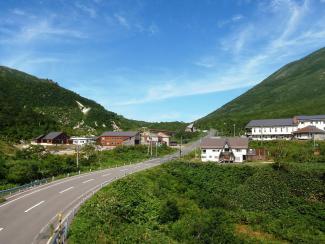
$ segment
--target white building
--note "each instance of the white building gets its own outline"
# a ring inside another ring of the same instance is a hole
[[[167,131],[163,130],[149,129],[149,130],[142,132],[141,133],[141,139],[140,144],[147,145],[151,143],[161,145],[165,144],[165,145],[169,146],[170,144],[170,139],[172,132]]]
[[[185,132],[196,132],[197,130],[194,125],[194,123],[189,124],[185,129]]]
[[[81,146],[87,144],[94,144],[96,141],[96,137],[73,137],[69,138],[71,139],[73,144],[75,145],[79,145]]]
[[[207,162],[211,161],[214,162],[243,162],[246,158],[248,147],[248,138],[233,137],[231,138],[207,138],[203,139],[200,146],[201,150],[201,162]]]
[[[309,125],[309,126],[301,128],[294,132],[293,131],[294,137],[295,138],[301,140],[314,140],[312,139],[319,140],[324,140],[325,138],[325,131],[318,128],[314,126]]]
[[[246,126],[246,136],[254,140],[269,140],[284,139],[288,140],[293,139],[312,139],[310,138],[320,139],[323,137],[318,135],[325,133],[325,115],[315,115],[313,116],[296,116],[292,118],[278,119],[274,119],[254,120],[250,121]],[[302,129],[305,129],[301,132],[306,132],[309,136],[301,136],[305,133],[296,133]]]

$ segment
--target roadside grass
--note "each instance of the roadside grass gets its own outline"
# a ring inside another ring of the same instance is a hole
[[[174,161],[146,171],[137,173],[117,181],[102,189],[83,205],[72,224],[69,233],[69,243],[284,243],[288,242],[317,243],[325,243],[324,211],[325,207],[324,180],[325,169],[323,165],[317,163],[287,164],[279,169],[272,164],[254,165],[230,165],[225,167],[214,164],[192,163],[184,160]]]
[[[148,147],[139,145],[140,146],[124,146],[118,147],[112,150],[97,152],[91,148],[86,152],[81,152],[79,160],[79,169],[77,168],[75,156],[62,156],[47,154],[43,150],[36,146],[34,150],[29,150],[20,151],[12,157],[0,157],[0,190],[5,190],[41,179],[56,180],[75,175],[82,173],[103,169],[121,166],[123,165],[136,163],[150,159],[147,148]],[[174,152],[177,150],[165,146],[157,147],[157,156],[160,157]],[[155,156],[155,150],[153,152]]]
[[[0,197],[0,204],[6,201],[6,199],[2,197]]]

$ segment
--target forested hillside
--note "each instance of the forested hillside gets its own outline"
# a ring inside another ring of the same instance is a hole
[[[7,140],[29,139],[40,134],[53,130],[62,130],[68,133],[79,134],[91,134],[96,135],[106,130],[112,130],[113,123],[123,130],[134,129],[144,126],[155,128],[176,130],[184,127],[186,125],[182,122],[160,123],[149,123],[127,119],[113,112],[107,111],[104,107],[93,101],[85,98],[73,92],[62,87],[57,83],[51,80],[38,78],[16,70],[0,66],[0,138]]]
[[[236,124],[238,129],[243,130],[244,126],[252,119],[261,119],[274,118],[291,117],[295,115],[302,115],[325,114],[325,48],[323,48],[300,60],[290,63],[274,73],[266,79],[242,95],[223,106],[205,117],[198,120],[197,123],[201,128],[214,128],[228,132],[232,131],[233,124]]]

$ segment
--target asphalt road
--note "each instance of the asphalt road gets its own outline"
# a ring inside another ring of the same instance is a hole
[[[179,152],[174,154],[163,157],[150,160],[135,164],[88,173],[59,180],[19,193],[8,198],[6,202],[0,205],[0,244],[22,244],[39,243],[38,234],[48,223],[54,221],[59,213],[67,214],[75,205],[79,203],[81,198],[87,193],[99,188],[100,184],[108,183],[129,174],[151,168],[171,160],[179,156]],[[184,155],[188,153],[198,146],[200,140],[183,148],[182,153]]]

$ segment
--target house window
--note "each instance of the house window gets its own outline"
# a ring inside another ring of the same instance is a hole
[[[204,149],[203,148],[202,153],[206,153],[206,150]]]
[[[237,152],[241,152],[241,149],[236,149]]]
[[[277,132],[277,128],[275,128],[275,132]]]
[[[214,152],[216,152],[216,150],[211,150]]]
[[[270,127],[269,132],[271,132],[271,128]]]

